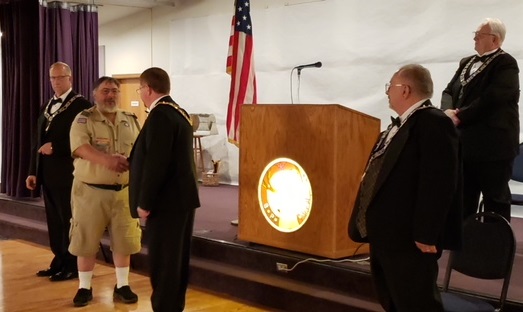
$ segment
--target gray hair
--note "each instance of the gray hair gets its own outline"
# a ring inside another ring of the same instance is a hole
[[[487,25],[489,26],[491,30],[491,34],[497,36],[500,40],[500,46],[504,41],[506,33],[506,28],[504,24],[500,19],[494,18],[485,18],[485,19],[480,26],[481,27]]]
[[[430,72],[428,69],[418,64],[409,64],[401,67],[397,72],[398,75],[407,80],[410,84],[414,92],[418,94],[423,97],[431,98],[433,94],[433,83]]]
[[[65,69],[67,75],[71,76],[72,72],[72,71],[69,65],[63,62],[58,61],[58,62],[53,63],[50,67],[49,70],[51,70],[58,67],[63,67],[61,68]]]

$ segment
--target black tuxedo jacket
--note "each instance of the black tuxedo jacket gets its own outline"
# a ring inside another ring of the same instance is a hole
[[[430,107],[415,111],[400,128],[389,144],[385,153],[382,167],[378,175],[373,195],[370,201],[366,216],[368,237],[362,239],[356,227],[356,219],[359,209],[359,192],[349,224],[349,236],[356,242],[369,242],[376,247],[398,250],[411,249],[415,241],[444,248],[455,249],[461,245],[461,167],[458,135],[452,122],[441,110]]]
[[[503,52],[492,60],[483,70],[462,88],[459,78],[466,65],[472,60],[473,56],[461,59],[459,67],[451,81],[443,92],[441,105],[441,109],[460,109],[457,115],[461,122],[458,126],[463,146],[463,157],[467,160],[485,161],[511,159],[518,153],[519,135],[519,120],[518,103],[520,94],[519,85],[519,70],[517,62],[511,55]],[[462,89],[463,94],[460,99],[459,95]]]
[[[193,152],[193,130],[191,125],[181,113],[171,106],[163,104],[159,104],[150,112],[132,149],[130,157],[130,207],[132,216],[138,218],[137,207],[150,211],[150,218],[161,216],[174,216],[177,211],[194,209],[200,206],[195,175],[195,168]],[[167,96],[160,99],[159,101],[174,103],[171,97]]]
[[[92,106],[84,97],[80,96],[73,101],[68,108],[55,116],[46,132],[47,120],[44,114],[47,105],[43,105],[42,110],[37,121],[36,133],[34,135],[29,170],[29,175],[36,175],[38,185],[43,184],[67,187],[71,187],[73,178],[73,159],[71,153],[69,135],[71,124],[78,113]],[[49,155],[43,155],[37,152],[40,147],[47,142],[52,142],[53,154]],[[64,105],[72,98],[78,94],[71,90],[62,105]]]

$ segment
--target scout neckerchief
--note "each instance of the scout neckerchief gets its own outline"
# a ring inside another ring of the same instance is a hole
[[[176,109],[189,123],[192,127],[192,121],[189,114],[176,103],[161,101],[162,102],[158,102],[157,105],[163,104],[164,105],[168,105]]]
[[[47,113],[49,112],[49,106],[51,105],[51,101],[47,104],[44,111],[44,115],[47,120],[47,124],[45,130],[47,132],[49,128],[51,123],[56,116],[67,109],[72,103],[73,101],[81,96],[82,95],[78,94],[74,96],[73,96],[70,100],[60,107],[58,110],[51,114]]]

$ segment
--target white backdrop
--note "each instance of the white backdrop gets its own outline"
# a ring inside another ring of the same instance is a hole
[[[461,58],[474,54],[473,32],[485,17],[498,17],[507,25],[507,34],[503,48],[517,59],[520,65],[523,58],[523,18],[523,0],[418,0],[370,1],[352,0],[325,0],[275,8],[252,9],[255,63],[258,86],[258,103],[291,103],[290,76],[293,66],[321,61],[323,68],[307,68],[302,70],[299,97],[300,103],[337,103],[380,118],[384,129],[388,125],[388,116],[396,114],[389,109],[383,86],[401,65],[409,63],[420,63],[431,70],[435,86],[433,104],[439,106],[442,91],[453,75]],[[216,114],[220,135],[202,139],[207,167],[210,168],[210,160],[221,160],[220,177],[225,182],[238,184],[238,148],[226,142],[225,124],[230,78],[225,72],[225,66],[230,28],[231,15],[217,15],[172,21],[170,28],[170,72],[173,82],[173,95],[190,113],[211,113]],[[294,103],[298,102],[296,70],[293,75]]]

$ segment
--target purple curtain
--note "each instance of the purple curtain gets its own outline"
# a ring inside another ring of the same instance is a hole
[[[40,12],[40,44],[42,48],[40,57],[41,67],[40,76],[43,82],[48,82],[48,72],[50,65],[57,61],[65,62],[70,66],[73,72],[73,89],[90,100],[94,83],[98,78],[98,17],[96,5],[78,4],[71,4],[64,2],[49,2],[41,1]],[[52,90],[49,83],[43,83],[41,93],[43,102],[52,97]]]
[[[30,196],[30,192],[25,188],[25,180],[27,176],[31,149],[31,138],[36,125],[40,104],[40,97],[39,90],[41,83],[39,73],[38,17],[39,3],[33,0],[2,2],[0,6],[0,29],[3,33],[1,45],[2,53],[2,144],[1,148],[2,156],[1,185],[0,192],[16,197]]]
[[[2,163],[0,192],[13,197],[27,197],[32,196],[25,186],[33,137],[40,108],[52,95],[48,74],[50,65],[58,60],[68,63],[73,71],[73,89],[90,99],[93,84],[98,77],[98,17],[95,5],[75,5],[59,2],[48,3],[44,0],[0,0],[0,29],[3,33],[1,45],[2,51],[2,147]]]

